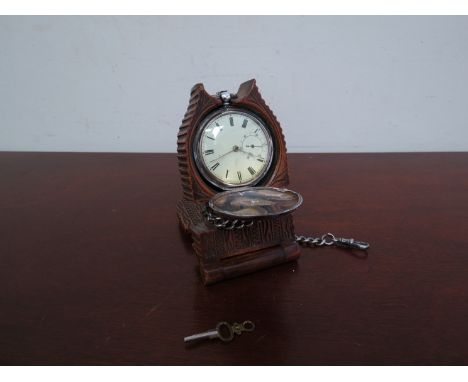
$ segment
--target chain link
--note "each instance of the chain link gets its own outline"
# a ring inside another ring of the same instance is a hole
[[[366,250],[370,247],[370,243],[355,240],[352,238],[342,238],[336,237],[332,233],[328,233],[318,237],[308,237],[295,235],[296,241],[301,245],[310,247],[313,246],[319,247],[322,246],[328,246],[335,245],[343,247],[355,249]]]
[[[370,247],[370,243],[355,240],[351,238],[351,239],[335,237],[332,233],[327,233],[319,237],[310,237],[295,235],[295,239],[297,243],[303,246],[310,247],[314,246],[316,247],[336,245],[338,246],[355,249],[365,250]],[[203,212],[204,217],[206,218],[208,222],[218,228],[227,230],[240,229],[250,227],[254,224],[254,220],[241,220],[237,219],[233,220],[223,218],[218,216],[206,208]]]
[[[305,236],[295,235],[295,238],[298,243],[304,246],[308,246],[309,247],[314,246],[318,247],[326,245],[328,246],[334,244],[333,238],[334,239],[335,238],[333,234],[328,233],[320,237],[307,237]]]
[[[207,209],[205,209],[203,213],[208,222],[212,224],[216,227],[228,230],[239,229],[250,227],[254,224],[254,220],[242,220],[234,219],[236,220],[225,219],[218,216],[214,214]]]

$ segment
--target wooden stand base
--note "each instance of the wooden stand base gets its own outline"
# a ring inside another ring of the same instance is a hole
[[[200,262],[200,270],[203,282],[206,285],[218,282],[227,279],[250,273],[276,265],[295,260],[300,256],[299,246],[294,242],[286,246],[281,245],[261,250],[248,253],[244,255],[239,255],[229,259],[222,260],[217,264],[204,264],[202,260]]]
[[[300,255],[300,250],[295,240],[293,223],[291,215],[282,216],[269,219],[256,221],[253,226],[237,230],[230,230],[218,229],[207,222],[203,216],[203,204],[184,200],[178,203],[177,210],[179,220],[183,230],[192,236],[194,250],[199,260],[200,271],[203,282],[206,285],[263,269],[286,262],[296,260]]]

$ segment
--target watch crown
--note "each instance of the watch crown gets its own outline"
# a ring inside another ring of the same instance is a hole
[[[221,91],[217,93],[220,98],[223,102],[224,105],[229,105],[229,104],[231,100],[231,94],[227,91]]]

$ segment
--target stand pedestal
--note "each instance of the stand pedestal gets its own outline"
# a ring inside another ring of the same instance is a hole
[[[206,285],[280,264],[286,262],[296,260],[300,255],[300,250],[295,240],[293,223],[291,214],[272,218],[255,221],[251,227],[229,230],[219,229],[207,222],[203,216],[203,204],[190,201],[181,200],[177,206],[177,212],[180,223],[184,231],[191,235],[193,242],[193,247],[199,261],[200,271],[204,284]]]

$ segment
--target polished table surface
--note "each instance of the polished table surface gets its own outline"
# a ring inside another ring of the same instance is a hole
[[[181,196],[176,154],[0,153],[0,364],[225,365],[347,365],[468,364],[468,153],[370,154],[289,154],[290,188],[304,195],[304,203],[294,214],[296,233],[314,235],[330,232],[371,242],[371,248],[367,254],[332,247],[304,249],[300,260],[206,287],[201,284],[190,242],[179,229],[175,207]],[[188,348],[182,337],[214,327],[218,321],[237,321],[249,319],[256,323],[256,331],[243,334],[228,344],[210,340]]]

